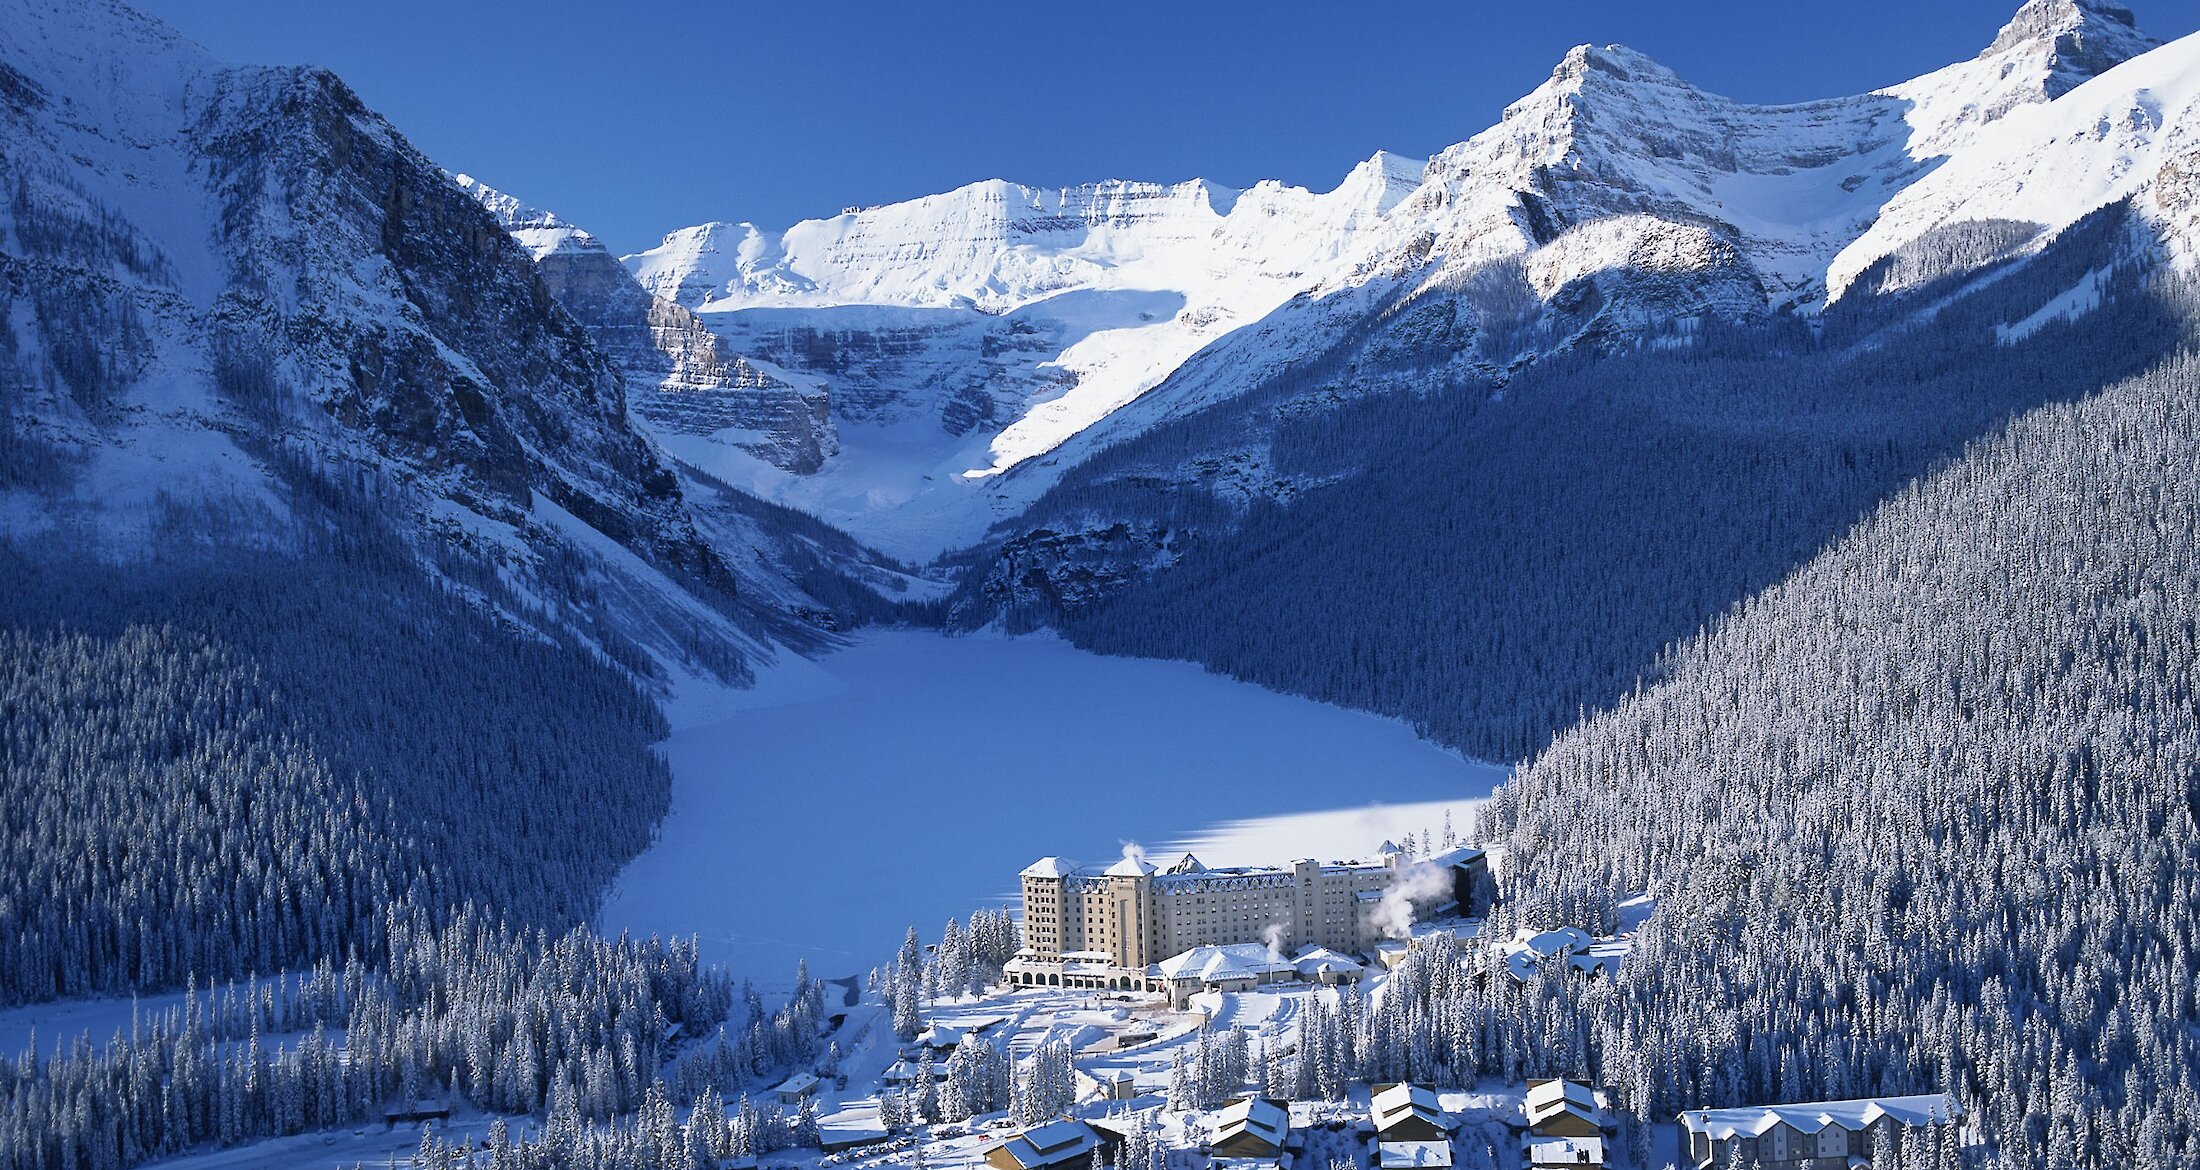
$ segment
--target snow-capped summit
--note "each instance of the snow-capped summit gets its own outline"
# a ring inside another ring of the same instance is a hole
[[[1013,514],[1088,452],[1320,362],[1353,361],[1374,369],[1499,378],[1542,354],[1583,346],[1623,345],[1706,318],[1745,320],[1819,311],[1858,269],[1845,254],[1881,222],[1883,210],[2017,111],[2052,103],[2160,44],[2109,0],[2029,0],[1975,58],[1865,94],[1778,106],[1741,102],[1706,91],[1642,53],[1618,45],[1575,47],[1494,125],[1423,162],[1378,152],[1325,193],[1268,181],[1237,192],[1198,180],[1166,185],[1120,181],[1044,189],[996,180],[772,230],[734,221],[688,227],[626,262],[645,288],[694,311],[738,351],[831,385],[843,454],[792,480],[726,457],[710,442],[682,447],[683,456],[919,560],[980,536],[988,523]]]
[[[774,237],[748,224],[713,224],[670,234],[659,247],[627,259],[645,287],[698,308],[831,305],[853,303],[942,307],[966,303],[997,313],[1065,288],[1091,285],[1102,271],[1205,233],[1235,200],[1237,193],[1200,180],[1167,186],[1116,181],[1059,189],[1042,189],[991,179],[904,203],[851,210],[829,219],[806,221]]]
[[[2049,99],[2058,97],[2092,77],[2159,46],[2162,42],[2138,29],[2133,10],[2109,0],[2028,0],[1982,55],[1990,57],[2020,56],[2036,61],[2044,58],[2047,65],[2042,93]]]
[[[1837,298],[1876,263],[1942,228],[1987,222],[2022,226],[2038,242],[2111,204],[2130,199],[2174,257],[2190,262],[2200,248],[2200,145],[2200,36],[2188,37],[2114,67],[2047,103],[2014,111],[1984,131],[1932,173],[1893,197],[1872,226],[1832,262],[1829,278]]]

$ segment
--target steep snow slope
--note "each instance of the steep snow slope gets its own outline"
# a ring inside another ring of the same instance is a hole
[[[686,305],[741,352],[830,382],[843,452],[814,475],[792,478],[703,440],[682,455],[917,559],[975,539],[990,522],[1012,515],[1095,448],[1316,363],[1356,362],[1378,382],[1394,372],[1504,378],[1522,362],[1565,348],[1625,344],[1709,317],[1742,320],[1818,308],[1833,259],[1874,225],[1886,204],[2011,111],[2045,102],[2154,45],[2122,7],[2099,0],[2030,0],[1978,58],[1863,96],[1782,106],[1745,105],[1698,89],[1643,55],[1620,47],[1579,47],[1495,125],[1425,164],[1378,154],[1322,195],[1269,182],[1235,193],[1201,181],[1165,186],[1121,182],[1047,191],[997,181],[773,231],[722,222],[679,231],[627,262],[647,289]],[[1273,478],[1255,473],[1238,488],[1280,490]]]
[[[768,371],[734,353],[683,306],[648,293],[594,236],[547,211],[529,206],[464,174],[455,177],[531,255],[553,295],[627,376],[630,409],[646,425],[667,433],[713,435],[781,468],[799,473],[814,472],[836,447],[824,388],[817,380]]]
[[[289,493],[330,489],[369,495],[417,545],[423,565],[493,573],[528,603],[512,620],[569,622],[590,639],[638,641],[664,661],[738,678],[742,651],[763,655],[794,622],[739,597],[735,565],[700,532],[673,468],[629,422],[621,373],[552,300],[529,257],[472,200],[330,74],[312,69],[228,68],[160,25],[111,0],[0,0],[0,180],[12,194],[0,211],[0,531],[123,559],[139,553],[147,527],[193,512],[248,517],[270,543],[282,543]],[[624,594],[649,599],[614,614],[605,600]]]
[[[685,457],[857,530],[902,555],[924,557],[970,539],[1030,497],[1025,489],[981,482],[1047,450],[1148,390],[1214,338],[1272,311],[1304,288],[1308,273],[1334,263],[1362,228],[1388,212],[1419,178],[1420,162],[1378,154],[1326,195],[1269,183],[1236,193],[1200,181],[1167,187],[1119,182],[1051,192],[992,181],[926,199],[801,224],[774,238],[748,225],[709,225],[673,234],[654,251],[627,258],[646,288],[684,302],[744,354],[830,381],[842,455],[811,480],[789,480],[694,444],[675,444]]]
[[[1935,233],[1963,224],[1997,220],[2028,224],[2042,238],[2105,206],[2128,199],[2153,222],[2174,258],[2189,262],[2200,239],[2200,36],[2187,38],[2116,67],[2072,89],[2051,103],[2014,111],[1980,133],[1941,168],[1896,196],[1869,230],[1834,259],[1829,277],[1837,297],[1874,265]]]

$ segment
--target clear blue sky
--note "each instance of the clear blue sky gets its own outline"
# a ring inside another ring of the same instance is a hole
[[[333,69],[438,162],[566,215],[624,253],[650,245],[668,229],[718,218],[775,226],[996,177],[1049,186],[1115,177],[1170,181],[1201,177],[1239,188],[1268,177],[1323,190],[1377,148],[1423,157],[1489,126],[1507,104],[1539,83],[1568,46],[1584,42],[1629,44],[1711,90],[1762,102],[1859,93],[1977,53],[2020,0],[1542,0],[1538,2],[1285,0],[1223,5],[1196,0],[811,2],[611,0],[136,0],[224,58],[238,62],[319,64]],[[2200,29],[2200,0],[2131,0],[2142,26],[2167,39]]]

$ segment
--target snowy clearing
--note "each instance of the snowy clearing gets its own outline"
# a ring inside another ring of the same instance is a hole
[[[1462,827],[1506,769],[1471,762],[1419,739],[1403,723],[1233,682],[1190,664],[1094,656],[1051,638],[946,638],[923,632],[878,632],[818,663],[795,661],[762,671],[756,691],[725,696],[716,719],[686,722],[664,745],[675,774],[674,801],[657,844],[622,873],[599,919],[603,930],[699,937],[705,958],[771,984],[789,978],[799,957],[823,975],[859,974],[888,959],[908,924],[933,937],[944,920],[1012,893],[1019,869],[1043,854],[1109,861],[1128,843],[1193,842],[1219,864],[1367,854],[1385,837],[1440,824],[1447,807]]]

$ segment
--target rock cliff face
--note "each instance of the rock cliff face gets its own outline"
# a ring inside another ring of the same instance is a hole
[[[792,473],[813,474],[836,448],[826,386],[817,379],[777,377],[745,359],[681,305],[650,293],[592,236],[551,213],[528,205],[462,174],[456,183],[478,200],[532,255],[551,294],[626,375],[630,409],[652,426],[675,435],[712,436]]]
[[[416,547],[427,571],[493,575],[531,602],[507,615],[514,622],[558,622],[599,643],[740,677],[744,651],[768,652],[784,614],[752,599],[726,549],[703,534],[674,465],[629,417],[630,379],[617,354],[664,353],[672,386],[769,398],[779,387],[721,352],[685,314],[651,309],[615,261],[540,267],[489,214],[332,75],[315,69],[228,68],[154,21],[107,0],[0,0],[0,260],[0,527],[19,541],[57,540],[125,559],[141,553],[148,530],[180,514],[222,514],[280,544],[295,492],[360,493]],[[558,304],[558,294],[613,300],[635,292],[632,331],[598,341]],[[821,401],[733,414],[742,424],[821,417]],[[799,594],[782,580],[762,580],[759,598]],[[653,599],[612,612],[610,595]],[[789,461],[818,456],[790,439]]]

